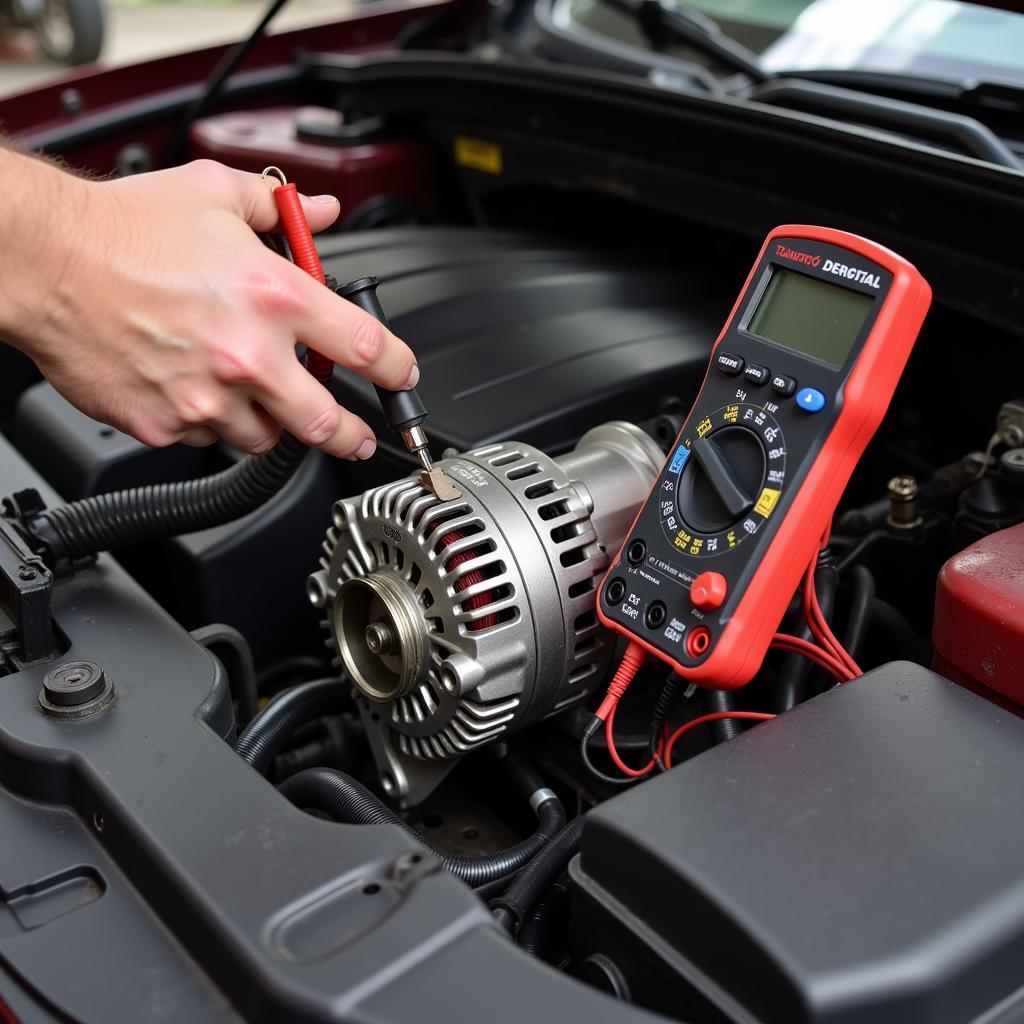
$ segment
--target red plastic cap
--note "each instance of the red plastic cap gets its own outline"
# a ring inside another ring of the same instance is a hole
[[[992,534],[974,543],[949,560],[939,573],[933,627],[933,640],[937,670],[958,682],[995,691],[1018,704],[1024,704],[1024,676],[1020,673],[1024,659],[1024,557],[1024,525],[1018,525]]]
[[[706,571],[697,576],[692,583],[690,591],[690,599],[694,606],[702,611],[713,611],[719,608],[724,603],[728,590],[727,580],[720,572]]]

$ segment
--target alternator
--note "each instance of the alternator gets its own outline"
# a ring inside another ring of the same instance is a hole
[[[357,693],[357,700],[385,791],[411,805],[420,802],[463,754],[582,700],[605,676],[612,642],[599,627],[594,610],[596,585],[658,474],[664,456],[652,439],[633,424],[612,421],[588,432],[571,453],[555,458],[518,441],[493,444],[440,462],[464,493],[460,499],[443,503],[411,476],[335,504],[320,569],[308,578],[310,601],[328,612],[326,627]]]

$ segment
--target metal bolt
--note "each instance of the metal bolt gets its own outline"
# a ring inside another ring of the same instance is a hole
[[[917,502],[919,490],[916,478],[909,475],[900,475],[889,480],[887,489],[890,505],[887,524],[897,529],[911,529],[920,525],[922,521]]]
[[[896,498],[903,501],[910,500],[916,497],[918,492],[918,487],[917,480],[912,476],[906,475],[902,475],[892,478],[888,483],[888,491],[890,498]]]
[[[371,652],[379,656],[387,655],[394,652],[396,639],[393,630],[384,620],[368,624],[365,630],[366,645]]]
[[[29,581],[34,579],[37,577],[37,573],[36,569],[28,565],[23,565],[19,567],[18,574],[19,578],[25,581]]]

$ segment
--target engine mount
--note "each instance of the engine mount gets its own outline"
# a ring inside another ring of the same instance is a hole
[[[459,499],[443,503],[411,476],[335,503],[320,568],[307,580],[310,602],[325,611],[329,637],[352,684],[385,792],[411,806],[426,797],[462,755],[582,700],[605,676],[614,641],[599,625],[595,612],[596,586],[655,480],[665,456],[652,438],[633,424],[615,420],[588,431],[572,451],[555,458],[519,441],[493,444],[439,462],[464,491]]]

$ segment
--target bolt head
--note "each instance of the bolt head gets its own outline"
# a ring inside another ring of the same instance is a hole
[[[908,475],[903,475],[892,478],[887,485],[888,492],[891,497],[903,500],[909,500],[917,496],[918,490],[918,484],[915,477]]]
[[[395,638],[394,633],[387,623],[382,621],[368,624],[365,630],[365,637],[366,645],[372,653],[381,656],[393,653],[395,646]]]

